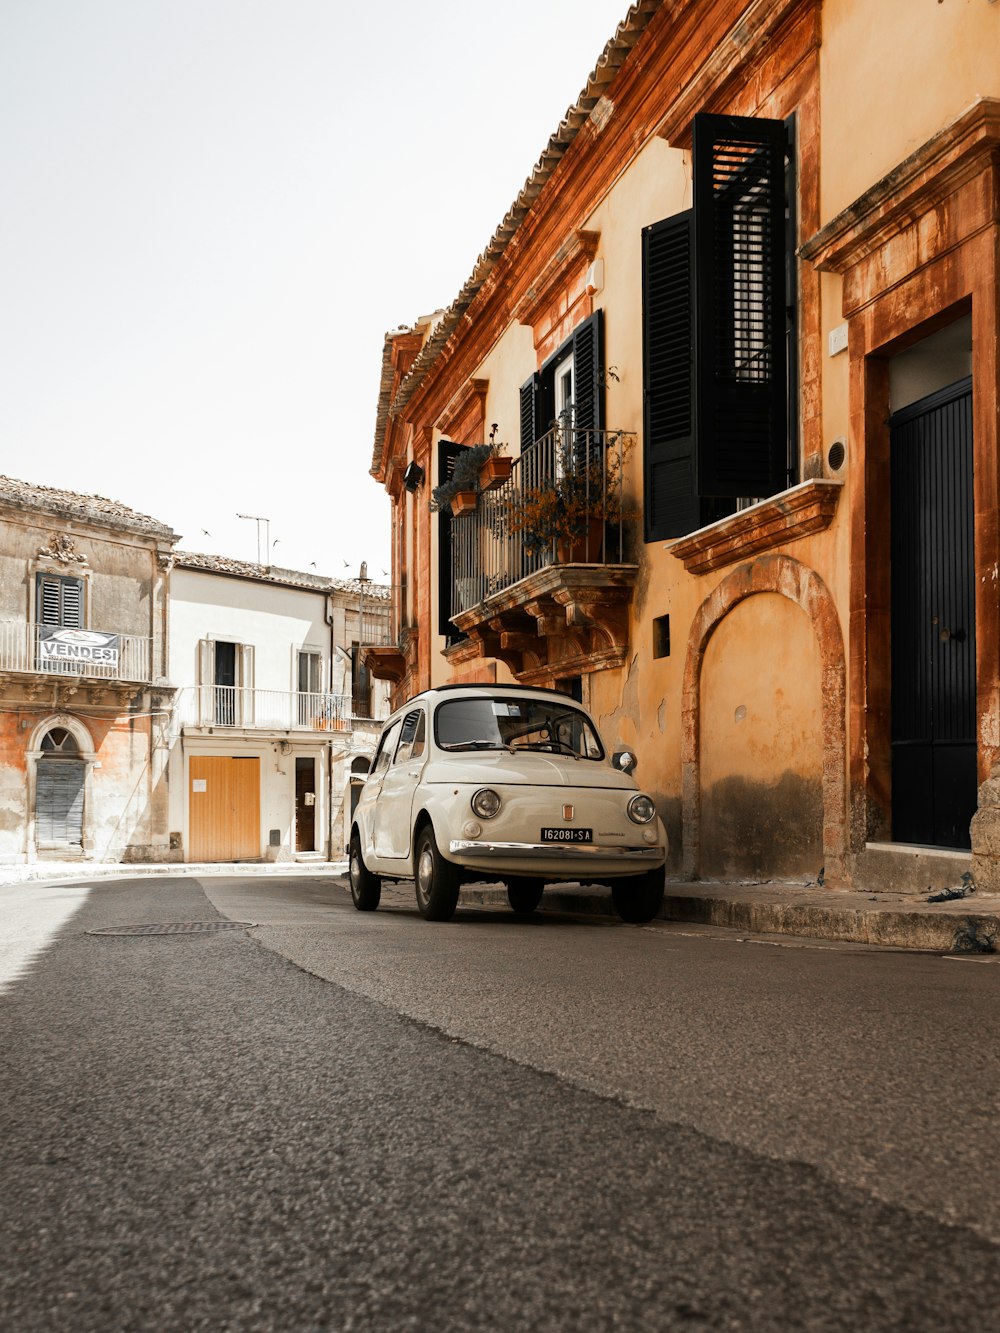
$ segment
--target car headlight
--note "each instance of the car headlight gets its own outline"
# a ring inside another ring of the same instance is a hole
[[[651,798],[643,794],[637,794],[630,799],[627,808],[628,817],[636,824],[648,824],[655,816],[655,806]]]
[[[497,792],[489,788],[484,788],[477,791],[473,796],[471,800],[472,809],[480,818],[489,819],[497,815],[501,807],[501,798]]]

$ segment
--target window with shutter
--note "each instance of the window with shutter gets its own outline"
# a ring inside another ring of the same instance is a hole
[[[787,353],[794,345],[794,169],[784,122],[699,114],[694,120],[694,208],[643,230],[644,515],[646,541],[678,537],[729,514],[744,497],[759,498],[783,489],[794,480],[797,444],[794,438],[794,361]]]
[[[599,310],[580,324],[573,333],[543,364],[539,371],[522,385],[520,391],[520,442],[522,452],[560,422],[556,420],[567,406],[565,398],[557,393],[557,378],[569,368],[572,397],[571,408],[572,420],[562,422],[583,431],[601,432],[604,428],[604,379],[603,312]]]
[[[65,628],[83,628],[83,580],[65,576],[39,573],[36,577],[36,618],[38,623],[45,625],[55,625]]]
[[[438,510],[438,632],[449,641],[455,641],[460,635],[450,620],[453,581],[452,534],[452,515],[446,509]],[[464,446],[448,440],[441,440],[438,449],[438,484],[443,484],[450,479],[457,458]]]
[[[700,114],[694,120],[692,157],[694,184],[694,266],[696,277],[696,340],[698,448],[696,454],[696,488],[701,495],[767,497],[787,485],[785,329],[785,175],[786,131],[782,121]]]

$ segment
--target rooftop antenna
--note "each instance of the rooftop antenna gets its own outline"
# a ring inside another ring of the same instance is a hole
[[[263,566],[261,535],[261,524],[265,524],[265,535],[264,548],[268,554],[268,560],[270,564],[269,518],[238,513],[235,516],[245,520],[257,522],[257,563]]]

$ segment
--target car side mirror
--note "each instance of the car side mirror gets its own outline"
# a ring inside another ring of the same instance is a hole
[[[625,773],[630,774],[634,771],[637,765],[637,759],[633,752],[626,750],[625,751],[615,752],[612,757],[612,765]]]

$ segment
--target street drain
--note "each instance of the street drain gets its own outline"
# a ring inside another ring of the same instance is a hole
[[[231,930],[245,930],[255,923],[221,920],[217,921],[188,922],[116,926],[93,930],[86,933],[96,936],[138,936],[183,935]]]

